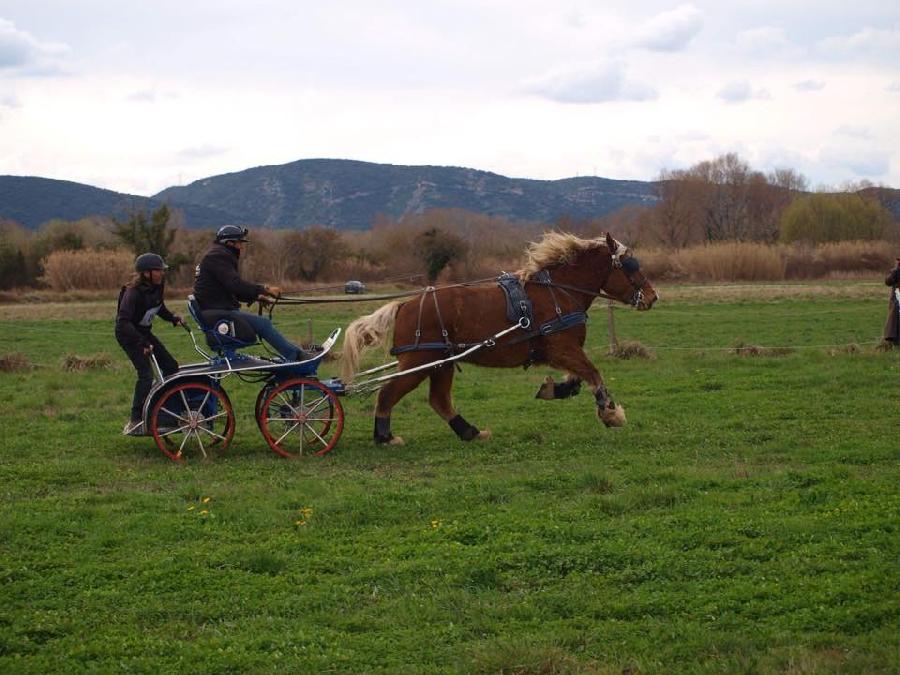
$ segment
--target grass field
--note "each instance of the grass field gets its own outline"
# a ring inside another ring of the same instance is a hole
[[[847,282],[808,286],[662,288],[662,302],[651,313],[615,312],[620,340],[638,340],[655,352],[653,361],[606,358],[605,309],[595,308],[589,330],[589,351],[630,419],[624,429],[603,429],[588,393],[563,401],[535,401],[533,394],[550,369],[484,370],[464,365],[454,393],[459,409],[470,421],[495,433],[488,443],[462,444],[428,408],[425,386],[404,400],[394,414],[394,430],[408,441],[404,448],[372,446],[371,399],[343,399],[349,420],[336,451],[321,459],[286,461],[268,450],[251,417],[256,386],[225,381],[239,417],[232,448],[213,461],[176,465],[156,450],[151,440],[120,437],[129,409],[134,372],[112,338],[113,302],[0,306],[0,354],[22,353],[39,368],[0,375],[0,672],[177,671],[613,673],[732,672],[897,672],[900,667],[900,482],[898,434],[900,352],[875,352],[888,297],[883,286]],[[311,317],[317,337],[376,306],[362,304],[286,311],[275,319],[288,335],[302,335]],[[64,356],[110,356],[114,366],[76,373],[61,371]],[[183,362],[196,360],[183,332],[158,324],[156,332]],[[738,342],[795,349],[782,357],[742,357],[727,350]],[[832,347],[859,343],[860,352]]]

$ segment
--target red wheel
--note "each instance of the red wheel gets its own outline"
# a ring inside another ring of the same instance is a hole
[[[315,380],[299,378],[286,381],[276,386],[266,395],[258,412],[257,421],[267,443],[276,453],[289,458],[310,455],[322,456],[332,450],[339,439],[343,429],[344,415],[340,402],[332,390]]]
[[[207,450],[221,444],[221,451],[226,449],[234,433],[235,419],[231,403],[223,390],[201,382],[188,382],[175,386],[161,394],[150,415],[150,431],[159,449],[172,460],[181,461],[193,456],[209,457]]]

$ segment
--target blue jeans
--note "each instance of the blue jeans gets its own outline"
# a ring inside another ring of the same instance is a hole
[[[239,316],[248,323],[250,324],[259,337],[269,344],[284,358],[291,361],[299,360],[302,355],[301,348],[287,340],[274,326],[268,318],[255,314],[245,312],[238,310],[233,310],[230,314],[234,316]]]

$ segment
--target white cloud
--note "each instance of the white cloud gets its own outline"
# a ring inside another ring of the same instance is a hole
[[[0,69],[14,69],[25,74],[45,74],[56,69],[55,60],[69,51],[67,46],[59,43],[45,42],[40,41],[27,32],[17,28],[13,22],[0,17]]]
[[[738,103],[753,100],[768,100],[772,97],[767,90],[763,89],[754,90],[749,82],[745,81],[735,81],[725,85],[717,93],[717,97],[729,103]]]
[[[683,50],[691,40],[699,33],[703,26],[703,18],[699,9],[691,4],[686,4],[669,11],[658,14],[639,27],[635,34],[634,45],[653,51],[671,52]]]
[[[874,137],[871,131],[868,127],[847,125],[843,125],[836,129],[834,133],[838,135],[846,136],[852,138],[866,140],[870,140]]]
[[[893,82],[886,87],[886,91],[893,93],[897,93],[900,92],[900,81],[896,81],[898,82]]]
[[[627,79],[623,64],[616,62],[591,62],[555,70],[543,76],[533,79],[525,84],[525,91],[562,103],[597,103],[615,101],[643,101],[655,99],[658,94],[653,87]]]
[[[892,60],[896,63],[900,58],[900,29],[882,29],[867,27],[849,35],[833,36],[822,40],[818,45],[820,52],[828,56],[851,56],[884,58]]]
[[[879,178],[889,173],[891,156],[889,152],[873,147],[828,146],[820,154],[820,161],[830,168],[838,170],[841,174],[851,173],[858,178]]]
[[[774,26],[763,26],[742,31],[737,35],[736,44],[739,49],[750,54],[769,56],[795,50],[795,46],[787,39],[782,28]]]
[[[0,107],[13,108],[17,108],[21,107],[21,103],[16,95],[12,93],[2,93],[0,96]]]
[[[810,79],[796,82],[793,86],[799,91],[820,91],[825,87],[826,83],[820,80],[813,80]]]

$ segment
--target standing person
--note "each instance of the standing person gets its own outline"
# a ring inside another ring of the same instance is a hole
[[[900,256],[895,260],[896,266],[888,275],[885,280],[885,284],[892,287],[889,303],[889,309],[883,336],[885,343],[894,346],[900,345]]]
[[[154,354],[164,375],[168,376],[178,370],[178,364],[165,347],[152,333],[152,320],[157,315],[176,326],[184,325],[183,320],[168,309],[164,302],[165,271],[167,267],[162,257],[154,253],[144,253],[135,259],[135,274],[131,281],[121,288],[119,293],[115,326],[115,337],[132,362],[137,372],[137,380],[135,385],[130,419],[123,429],[124,435],[139,435],[143,433],[142,424],[143,405],[153,383],[154,375],[149,355]]]
[[[280,296],[282,290],[276,286],[247,282],[240,277],[238,265],[241,252],[245,244],[249,241],[247,228],[227,224],[218,230],[214,242],[204,254],[197,268],[193,292],[205,322],[211,324],[224,318],[246,322],[260,338],[268,343],[287,361],[299,361],[308,358],[302,349],[289,341],[276,329],[268,318],[238,310],[241,302],[266,301]]]

